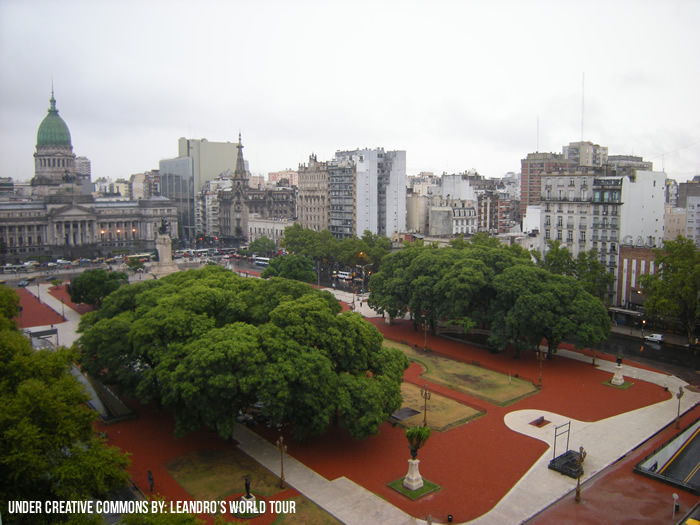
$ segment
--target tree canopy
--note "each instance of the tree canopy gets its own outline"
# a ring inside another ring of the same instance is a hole
[[[72,280],[70,286],[70,292],[71,300],[75,303],[85,303],[99,308],[104,298],[124,284],[128,283],[128,278],[126,274],[122,272],[105,271],[104,269],[99,269],[88,270],[83,272]]]
[[[544,338],[548,341],[550,356],[565,338],[572,338],[578,346],[590,345],[605,339],[609,332],[609,321],[604,307],[600,300],[590,295],[576,278],[554,274],[534,266],[528,252],[518,247],[504,247],[496,240],[477,235],[470,242],[459,239],[446,248],[414,243],[384,258],[381,271],[373,275],[370,281],[369,305],[381,313],[396,317],[409,313],[416,324],[428,324],[434,332],[437,323],[459,324],[466,333],[475,328],[490,329],[490,341],[497,349],[512,344],[518,352],[524,349],[537,349]]]
[[[305,255],[318,262],[335,263],[351,267],[362,266],[373,272],[378,271],[384,256],[389,253],[391,246],[390,240],[386,237],[373,234],[366,229],[361,238],[354,236],[338,241],[327,229],[320,232],[304,228],[296,224],[286,228],[282,244],[289,252]]]
[[[583,251],[574,259],[568,248],[556,240],[547,242],[547,250],[543,256],[538,250],[532,252],[538,266],[550,272],[555,274],[573,277],[580,283],[587,292],[603,301],[607,300],[609,288],[614,281],[614,275],[606,270],[604,266],[599,260],[595,250]]]
[[[265,236],[261,236],[250,243],[248,247],[248,252],[260,255],[269,256],[278,250],[274,241]]]
[[[285,255],[271,259],[269,264],[261,274],[262,278],[277,277],[281,277],[300,281],[308,283],[313,283],[318,279],[314,270],[313,260],[303,255],[294,255]]]
[[[105,447],[103,440],[95,435],[92,425],[95,415],[85,404],[88,398],[81,384],[69,372],[74,355],[63,347],[56,350],[33,350],[28,339],[8,323],[7,313],[13,314],[12,305],[7,309],[5,287],[0,287],[0,422],[0,498],[2,507],[10,500],[82,500],[105,497],[107,492],[127,484],[128,476],[124,470],[129,460],[115,448]],[[49,519],[61,520],[62,516],[36,515],[39,523]],[[2,508],[2,514],[8,518],[7,509]],[[25,523],[32,517],[24,515]]]
[[[643,276],[640,279],[646,300],[644,304],[645,312],[655,316],[665,316],[675,318],[680,322],[687,336],[689,343],[693,342],[693,334],[700,315],[700,253],[692,240],[680,236],[674,241],[665,241],[664,248],[655,250],[657,273]]]
[[[244,279],[220,267],[205,267],[122,287],[106,298],[101,309],[83,316],[79,329],[82,366],[92,375],[143,401],[157,401],[175,414],[178,434],[206,426],[229,438],[235,416],[255,405],[275,423],[291,423],[297,439],[322,433],[337,419],[355,437],[362,438],[377,432],[380,424],[401,405],[400,383],[408,361],[401,351],[382,347],[383,338],[377,329],[355,313],[340,313],[340,305],[330,293],[318,291],[307,284],[275,277],[266,280]]]

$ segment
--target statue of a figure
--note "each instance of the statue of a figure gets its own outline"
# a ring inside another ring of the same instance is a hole
[[[167,221],[165,217],[161,217],[161,225],[158,231],[161,234],[167,234],[168,232],[168,225]]]
[[[245,477],[245,483],[246,497],[251,497],[250,488],[250,478],[247,474]]]

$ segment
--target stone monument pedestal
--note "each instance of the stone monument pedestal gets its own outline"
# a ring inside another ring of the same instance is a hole
[[[416,459],[408,459],[409,467],[408,473],[404,479],[403,484],[404,487],[410,490],[416,490],[422,488],[424,484],[422,477],[419,472],[419,466],[420,460]]]
[[[622,374],[622,365],[617,363],[614,375],[611,381],[611,384],[617,386],[623,385],[625,382],[625,380]]]
[[[150,272],[152,274],[157,278],[179,271],[178,266],[172,261],[172,241],[169,234],[159,232],[156,237],[156,248],[158,253],[159,261],[156,263],[151,265]]]
[[[254,504],[256,502],[256,498],[252,493],[248,495],[245,494],[241,496],[241,501],[249,502]]]

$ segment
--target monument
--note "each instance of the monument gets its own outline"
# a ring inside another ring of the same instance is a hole
[[[622,374],[622,357],[618,354],[617,361],[614,375],[611,381],[611,385],[618,386],[623,385],[625,382],[624,376]]]
[[[256,497],[250,492],[250,488],[251,482],[249,475],[245,475],[245,486],[246,494],[245,494],[241,496],[241,500],[250,502],[254,502],[256,501]]]
[[[156,234],[156,249],[158,253],[158,262],[151,265],[150,272],[157,278],[179,271],[179,269],[172,259],[172,241],[168,231],[168,225],[164,216],[161,220],[161,225]]]

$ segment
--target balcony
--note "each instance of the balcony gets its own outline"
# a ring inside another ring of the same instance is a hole
[[[587,231],[587,223],[579,223],[579,230],[585,231],[586,229]]]

